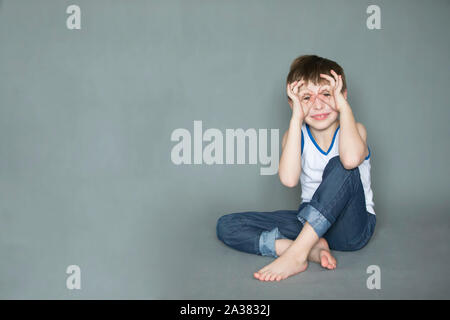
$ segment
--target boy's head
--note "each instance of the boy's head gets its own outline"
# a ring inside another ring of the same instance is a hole
[[[320,76],[320,74],[325,74],[333,77],[329,70],[334,70],[337,74],[342,76],[342,81],[343,85],[341,91],[346,99],[347,97],[347,89],[345,75],[342,67],[335,62],[315,55],[302,55],[294,60],[291,64],[289,73],[287,79],[286,85],[296,81],[304,80],[306,82],[300,87],[299,97],[302,104],[309,100],[309,94],[316,95],[320,93],[324,94],[328,94],[330,84],[328,80]],[[303,120],[308,124],[318,129],[324,129],[336,121],[338,117],[338,113],[320,99],[315,99],[312,105],[308,116]],[[312,116],[316,115],[329,112],[329,115],[323,120],[315,120]],[[292,100],[288,97],[289,104],[292,110],[293,103]]]

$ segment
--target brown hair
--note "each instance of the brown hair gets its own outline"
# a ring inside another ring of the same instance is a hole
[[[342,77],[343,86],[341,91],[342,93],[347,89],[345,76],[343,68],[334,61],[314,55],[303,55],[298,57],[291,63],[290,70],[287,77],[286,85],[295,81],[299,80],[304,79],[306,83],[311,82],[317,85],[322,84],[328,83],[328,80],[320,76],[321,73],[329,75],[333,77],[329,70],[333,69],[338,75],[341,75]],[[291,99],[288,97],[289,101]]]

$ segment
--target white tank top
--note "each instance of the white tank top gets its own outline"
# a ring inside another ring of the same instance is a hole
[[[316,142],[313,137],[308,124],[303,123],[301,129],[301,151],[302,169],[300,177],[302,203],[311,201],[312,197],[322,180],[323,170],[330,159],[338,155],[339,155],[339,134],[340,124],[337,128],[334,134],[333,139],[328,151],[323,151]],[[358,166],[364,191],[367,211],[372,214],[375,214],[374,208],[373,195],[371,188],[370,167],[371,169],[370,160],[371,151],[368,146],[369,153],[363,162]]]

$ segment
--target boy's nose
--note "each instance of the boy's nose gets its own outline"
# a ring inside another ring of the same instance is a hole
[[[321,99],[318,99],[318,96],[314,94],[311,96],[311,101],[314,105],[315,104]]]
[[[314,108],[318,109],[322,109],[324,107],[324,103],[319,97],[318,99],[318,95],[314,95],[312,98],[312,103],[314,107]]]

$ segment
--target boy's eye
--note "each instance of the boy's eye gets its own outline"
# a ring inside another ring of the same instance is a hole
[[[324,93],[325,96],[330,96],[330,94],[328,93]]]
[[[305,99],[303,100],[308,100],[309,98],[309,96],[307,96],[303,98]]]

